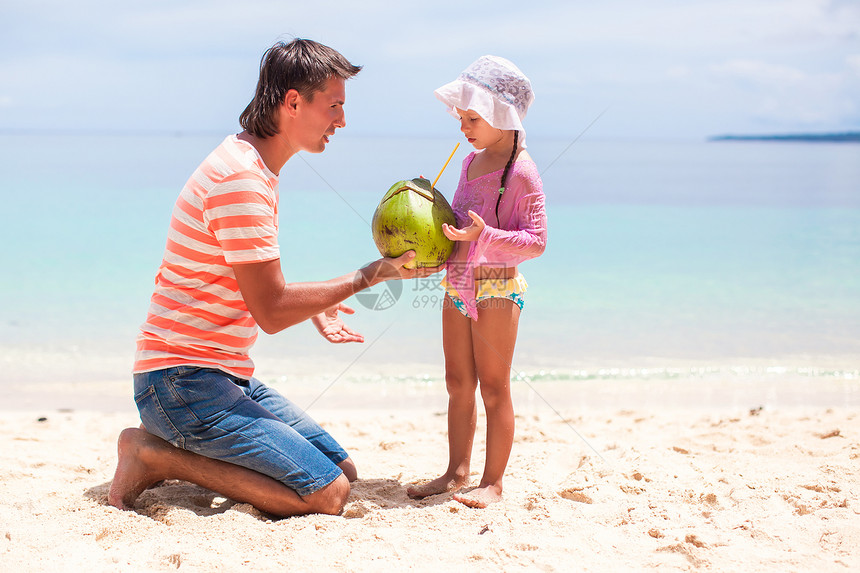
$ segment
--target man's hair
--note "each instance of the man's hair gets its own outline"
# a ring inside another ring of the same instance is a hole
[[[287,43],[278,42],[266,51],[261,59],[260,74],[254,98],[241,114],[239,120],[242,127],[252,135],[263,138],[271,137],[278,133],[278,111],[288,91],[294,88],[303,97],[311,102],[315,93],[324,90],[330,77],[337,77],[345,80],[354,76],[361,70],[361,66],[353,65],[340,53],[329,47],[311,40],[297,38]]]

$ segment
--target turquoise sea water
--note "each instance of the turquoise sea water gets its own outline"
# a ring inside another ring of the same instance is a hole
[[[716,365],[757,362],[860,366],[860,146],[847,144],[623,141],[547,140],[529,136],[529,150],[542,171],[549,218],[549,243],[545,255],[521,266],[530,284],[514,366],[527,371],[648,365],[659,367],[691,361]],[[0,341],[7,365],[26,356],[73,356],[78,378],[128,376],[138,324],[144,319],[175,196],[191,172],[223,136],[64,136],[0,135],[2,218]],[[433,178],[458,139],[354,138],[337,134],[323,155],[298,155],[283,169],[280,189],[282,264],[288,280],[319,280],[349,272],[377,257],[368,225],[377,202],[394,181],[420,175]],[[254,357],[260,365],[269,358],[312,357],[350,364],[412,362],[441,365],[438,286],[426,280],[404,282],[394,294],[396,305],[375,311],[356,299],[349,301],[358,311],[349,322],[368,337],[365,346],[331,347],[305,324],[273,337],[261,335]],[[437,186],[450,200],[467,150],[463,144]]]

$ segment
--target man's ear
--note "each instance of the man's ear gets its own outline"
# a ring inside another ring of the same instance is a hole
[[[302,98],[298,91],[294,89],[289,89],[286,94],[282,105],[283,111],[291,117],[295,117],[299,103],[301,102]]]

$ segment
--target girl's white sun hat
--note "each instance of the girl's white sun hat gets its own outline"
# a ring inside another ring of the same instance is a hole
[[[455,108],[475,111],[494,128],[505,130],[518,130],[520,134],[520,145],[525,148],[525,132],[522,123],[529,107],[534,100],[534,94],[529,80],[511,61],[497,56],[487,55],[481,57],[464,70],[457,79],[435,90],[434,95],[447,106],[448,110],[455,118],[460,118]]]

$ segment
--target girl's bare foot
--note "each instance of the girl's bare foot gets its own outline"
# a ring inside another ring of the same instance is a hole
[[[487,507],[489,504],[501,501],[502,497],[501,487],[491,485],[487,486],[480,486],[469,491],[463,494],[454,494],[453,499],[470,507],[482,509]]]
[[[426,483],[411,486],[407,488],[407,494],[410,498],[417,499],[421,499],[430,496],[445,493],[459,489],[466,485],[468,480],[466,478],[454,477],[449,477],[444,475]]]

